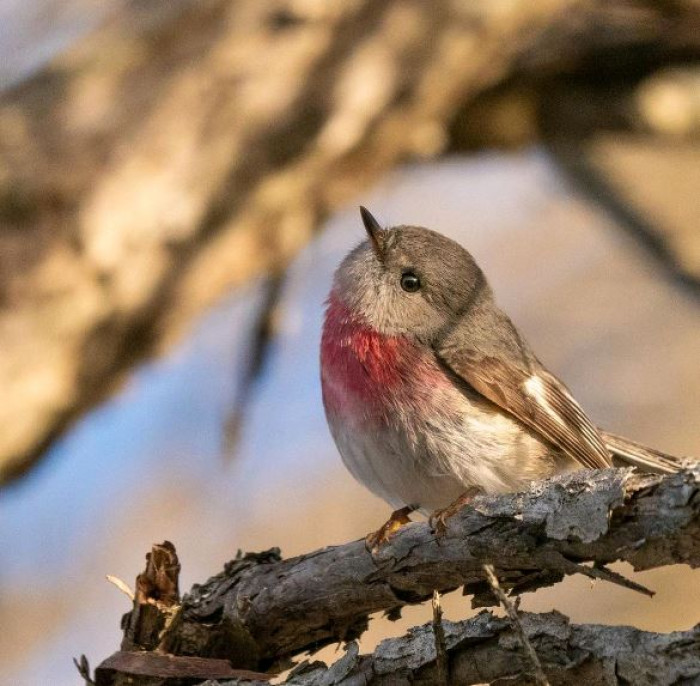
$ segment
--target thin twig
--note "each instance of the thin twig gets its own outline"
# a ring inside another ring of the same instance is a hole
[[[513,629],[519,637],[521,644],[526,655],[534,668],[536,683],[540,686],[549,686],[549,682],[544,672],[538,657],[524,630],[523,626],[518,615],[517,609],[507,596],[501,587],[492,564],[484,564],[483,567],[487,580],[493,592],[505,610],[507,614]]]
[[[604,566],[588,566],[570,562],[570,569],[588,577],[592,579],[603,580],[640,593],[649,597],[653,597],[656,592],[652,590],[623,576],[623,575],[613,571]]]
[[[90,669],[88,660],[86,656],[82,653],[80,660],[73,658],[74,665],[75,665],[80,675],[83,679],[85,683],[85,686],[95,686],[95,682],[90,675]]]
[[[442,619],[443,614],[440,601],[440,594],[438,590],[434,590],[432,599],[433,619],[432,625],[436,652],[437,680],[438,686],[448,686],[449,682],[449,668],[446,644]]]
[[[127,596],[133,603],[135,596],[134,591],[130,588],[126,582],[116,576],[107,574],[106,576],[106,580]]]

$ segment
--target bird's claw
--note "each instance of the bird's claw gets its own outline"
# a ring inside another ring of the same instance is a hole
[[[456,514],[463,508],[472,503],[475,497],[482,493],[481,489],[475,487],[471,487],[447,507],[433,512],[429,519],[429,523],[435,534],[438,539],[442,538],[446,535],[447,529],[447,520]]]
[[[386,544],[404,525],[411,522],[409,515],[414,509],[409,507],[405,507],[393,512],[388,520],[376,531],[369,534],[365,537],[365,546],[370,553],[375,553],[381,546]]]
[[[429,519],[429,523],[437,538],[439,539],[443,538],[446,534],[447,529],[446,520],[455,513],[450,505],[446,508],[434,512]]]

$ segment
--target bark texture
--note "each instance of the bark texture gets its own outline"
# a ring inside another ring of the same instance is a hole
[[[224,291],[265,270],[281,270],[329,212],[339,207],[402,159],[435,156],[449,144],[451,124],[461,107],[487,88],[523,72],[550,74],[571,71],[609,49],[651,48],[655,55],[699,49],[698,7],[692,0],[658,3],[642,1],[544,0],[536,2],[361,0],[338,2],[162,0],[146,3],[133,1],[108,25],[58,59],[36,77],[5,94],[0,101],[0,383],[10,401],[0,405],[0,483],[22,473],[77,416],[107,394],[135,361],[169,344],[192,318]]]
[[[522,625],[542,664],[548,682],[553,685],[614,686],[628,684],[647,686],[666,684],[692,684],[700,680],[700,624],[691,630],[666,634],[640,631],[631,627],[572,624],[559,612],[543,614],[524,613],[520,615]],[[427,624],[413,629],[404,637],[384,640],[371,655],[361,655],[354,641],[347,646],[345,655],[328,668],[324,663],[304,661],[283,683],[296,686],[392,686],[414,684],[434,685],[438,682],[433,626]],[[484,611],[472,619],[460,622],[444,621],[450,686],[465,686],[475,684],[507,684],[511,686],[530,686],[535,683],[531,665],[523,656],[519,642],[508,621]],[[207,686],[243,686],[268,683],[261,675],[232,674],[236,679],[223,678],[204,682]],[[117,659],[98,669],[98,686],[114,685],[112,667]],[[162,686],[171,686],[175,683],[161,670]],[[209,674],[214,675],[220,661],[210,660]],[[133,668],[132,675],[142,674],[146,668]]]
[[[298,654],[334,642],[354,640],[365,630],[370,613],[384,611],[396,617],[404,605],[428,600],[436,589],[441,592],[463,587],[477,605],[497,604],[483,571],[484,563],[493,565],[502,588],[514,595],[554,583],[569,574],[580,573],[635,587],[604,566],[623,559],[639,570],[679,563],[700,566],[700,468],[690,465],[682,472],[672,476],[636,475],[627,470],[584,471],[535,484],[528,493],[480,497],[448,521],[447,533],[439,540],[428,524],[416,523],[406,526],[374,556],[358,541],[282,561],[277,550],[241,556],[227,564],[223,572],[188,592],[175,616],[158,635],[158,649],[169,654],[229,660],[233,668],[263,670],[278,668]],[[684,638],[647,635],[627,628],[614,629],[609,642],[600,627],[571,628],[562,617],[529,618],[538,629],[527,629],[536,649],[556,636],[559,646],[540,657],[547,672],[557,655],[579,655],[578,667],[570,659],[560,668],[580,677],[590,667],[592,683],[619,683],[605,680],[618,659],[626,664],[625,650],[637,640],[650,642],[649,660],[658,655],[660,666],[676,650],[662,646],[691,646],[679,656],[679,670],[686,664],[697,667],[697,632]],[[501,647],[515,644],[498,621],[482,614],[481,618],[446,630],[447,648],[467,647],[469,626],[488,633],[490,643],[481,641],[480,660],[464,657],[463,674],[474,674],[475,664],[505,663]],[[131,637],[139,635],[132,618],[141,612],[137,597],[134,611],[123,621]],[[403,655],[419,671],[434,657],[421,662],[425,650]],[[591,664],[576,649],[588,641],[596,657]],[[356,669],[370,668],[355,655],[348,659]],[[152,648],[153,644],[138,646],[130,639],[127,649]],[[409,643],[430,629],[423,628],[407,639]],[[449,660],[455,670],[460,663],[456,653]],[[467,676],[457,683],[475,683]]]
[[[554,612],[540,615],[527,613],[521,614],[521,621],[527,636],[540,660],[549,683],[593,686],[636,685],[695,683],[700,677],[700,625],[688,631],[663,634],[640,631],[634,628],[571,624],[563,615]],[[346,655],[330,668],[317,664],[304,664],[286,683],[302,686],[333,686],[361,684],[384,686],[403,684],[436,684],[436,661],[432,626],[426,625],[414,628],[404,638],[384,640],[371,655],[359,655],[355,642],[349,645]],[[461,622],[444,622],[449,664],[449,685],[454,686],[485,684],[531,685],[536,683],[531,663],[523,656],[519,642],[507,620],[482,611],[476,618]]]

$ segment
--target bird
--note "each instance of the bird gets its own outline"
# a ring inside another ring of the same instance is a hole
[[[520,332],[498,305],[484,273],[468,251],[450,238],[424,227],[404,225],[383,228],[365,207],[359,209],[367,237],[338,265],[326,304],[320,350],[321,391],[327,422],[343,462],[353,477],[394,509],[388,521],[365,539],[373,550],[384,543],[418,511],[430,516],[436,527],[444,533],[446,520],[478,495],[514,492],[526,489],[531,482],[582,468],[600,469],[622,464],[657,473],[673,473],[681,468],[681,460],[599,428],[590,419],[565,385],[540,362]]]

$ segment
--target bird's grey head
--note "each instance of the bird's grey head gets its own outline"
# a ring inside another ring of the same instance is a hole
[[[406,335],[428,342],[433,341],[446,327],[483,296],[491,297],[482,272],[470,254],[456,242],[438,233],[422,227],[406,226],[383,228],[366,208],[359,208],[368,238],[349,253],[336,272],[334,288],[336,292],[353,311],[357,312],[374,328],[388,335]]]

